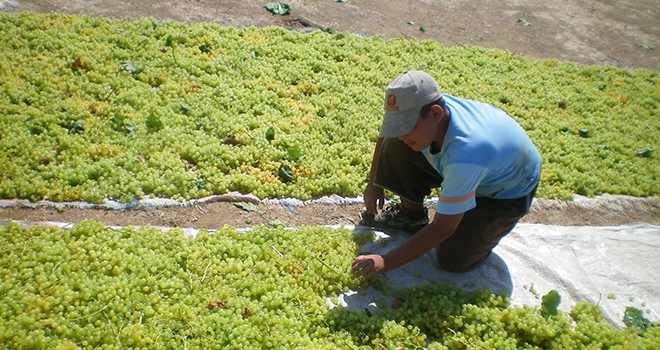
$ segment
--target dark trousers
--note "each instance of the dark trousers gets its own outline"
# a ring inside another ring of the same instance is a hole
[[[495,199],[484,197],[476,197],[476,207],[466,212],[454,233],[446,240],[436,247],[437,257],[440,266],[446,270],[456,272],[466,271],[482,262],[505,235],[511,232],[520,219],[527,214],[535,194],[536,188],[526,196],[515,199]],[[383,143],[379,160],[376,176],[374,183],[378,186],[389,190],[406,200],[416,203],[423,203],[426,196],[431,193],[431,189],[439,187],[443,179],[420,152],[415,151],[396,138],[386,138]]]

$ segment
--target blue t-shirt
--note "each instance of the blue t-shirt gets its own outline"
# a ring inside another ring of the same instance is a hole
[[[450,120],[447,132],[440,152],[432,154],[429,147],[422,151],[424,155],[443,178],[442,188],[436,209],[438,213],[450,215],[463,213],[477,206],[475,197],[488,197],[498,199],[513,199],[523,197],[532,191],[539,181],[542,163],[541,156],[521,126],[502,110],[484,103],[458,98],[443,94],[446,105],[450,112]]]

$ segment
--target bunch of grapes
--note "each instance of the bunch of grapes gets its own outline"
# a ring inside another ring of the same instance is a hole
[[[195,237],[186,237],[181,229],[166,231],[150,227],[111,229],[97,222],[87,221],[69,228],[35,227],[24,229],[14,223],[0,229],[0,245],[4,248],[0,260],[0,294],[0,341],[8,348],[38,349],[119,348],[260,349],[267,348],[372,349],[427,348],[431,349],[482,348],[653,348],[660,338],[660,327],[652,322],[619,330],[607,322],[596,305],[585,303],[576,303],[571,312],[545,317],[538,306],[510,307],[508,298],[482,290],[469,293],[454,285],[431,283],[394,291],[395,305],[379,305],[380,311],[355,310],[339,307],[329,309],[326,301],[349,289],[374,288],[353,278],[349,272],[352,259],[359,251],[351,231],[321,227],[303,227],[292,229],[258,227],[242,233],[230,228],[199,232]]]
[[[0,330],[0,342],[11,348],[53,348],[66,342],[90,349],[103,346],[122,347],[255,348],[310,344],[322,338],[327,311],[325,296],[335,294],[356,283],[349,274],[350,263],[356,249],[349,231],[314,227],[293,230],[258,228],[241,234],[230,228],[201,233],[195,238],[186,238],[180,230],[165,232],[152,228],[113,230],[95,222],[85,222],[66,230],[37,227],[25,230],[13,223],[1,229],[3,253],[0,263],[2,274],[0,313],[3,321]]]
[[[644,196],[660,194],[656,179],[660,174],[657,158],[658,140],[650,130],[659,130],[657,85],[660,80],[657,72],[586,66],[537,60],[494,49],[474,47],[447,48],[435,42],[335,34],[320,31],[300,33],[279,28],[230,28],[207,23],[191,24],[148,18],[125,20],[27,12],[16,14],[0,13],[0,51],[5,59],[0,62],[0,198],[23,198],[34,200],[102,202],[108,198],[126,202],[145,195],[185,200],[234,191],[265,197],[291,197],[306,199],[332,194],[352,197],[362,194],[382,117],[382,89],[401,71],[422,68],[437,78],[445,93],[488,102],[505,110],[525,128],[544,158],[543,181],[539,184],[538,196],[570,198],[575,193],[589,196],[604,193]],[[281,174],[281,167],[292,169]]]

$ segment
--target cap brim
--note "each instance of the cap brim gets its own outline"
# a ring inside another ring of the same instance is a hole
[[[414,127],[418,120],[421,109],[419,110],[415,110],[396,113],[385,113],[379,136],[382,138],[395,138],[403,136],[409,133]]]

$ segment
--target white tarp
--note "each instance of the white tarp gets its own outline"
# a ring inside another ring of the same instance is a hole
[[[512,233],[505,237],[491,255],[479,267],[464,273],[451,273],[440,269],[433,251],[398,269],[385,274],[385,278],[397,289],[434,280],[440,282],[449,280],[466,290],[487,287],[493,292],[510,294],[513,305],[540,305],[542,296],[552,290],[557,290],[563,299],[559,310],[568,311],[575,302],[584,300],[600,305],[607,319],[616,325],[623,326],[622,318],[626,307],[631,306],[644,311],[645,318],[658,323],[660,312],[660,227],[643,224],[605,227],[569,227],[534,224],[518,224]],[[359,309],[369,308],[376,312],[376,299],[388,298],[372,288],[367,294],[345,293],[339,300],[345,307]],[[382,232],[377,232],[378,237],[387,237],[388,243],[384,247],[380,242],[368,243],[361,247],[363,252],[383,254],[405,241],[411,235],[401,232],[390,232],[389,236]],[[355,231],[365,231],[358,227]]]

